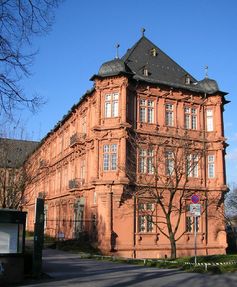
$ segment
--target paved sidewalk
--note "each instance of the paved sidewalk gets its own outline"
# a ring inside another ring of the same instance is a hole
[[[46,287],[51,286],[55,286],[59,287],[63,286],[98,287],[108,287],[112,286],[117,287],[135,286],[140,287],[192,287],[237,287],[237,273],[218,275],[208,275],[182,272],[178,270],[152,268],[134,265],[99,261],[91,259],[81,259],[79,255],[58,250],[44,249],[43,264],[43,271],[47,273],[51,278],[34,284],[22,285],[20,286],[41,286]]]

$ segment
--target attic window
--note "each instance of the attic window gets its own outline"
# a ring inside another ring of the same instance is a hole
[[[157,52],[156,48],[152,48],[151,51],[151,55],[154,57],[156,57],[158,53]]]
[[[185,77],[185,84],[189,85],[190,83],[190,77],[191,76],[187,75]]]
[[[143,70],[143,74],[144,76],[148,76],[148,70],[146,66]]]

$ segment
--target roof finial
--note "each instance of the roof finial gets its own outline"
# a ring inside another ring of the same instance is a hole
[[[206,65],[205,68],[205,78],[208,78],[208,65]]]
[[[146,31],[144,27],[142,28],[141,29],[142,37],[144,37],[145,31]]]
[[[120,45],[118,42],[115,47],[116,47],[116,54],[115,58],[118,59],[119,59],[119,49]]]

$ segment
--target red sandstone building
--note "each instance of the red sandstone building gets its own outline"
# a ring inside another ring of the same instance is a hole
[[[28,204],[24,207],[28,212],[27,230],[32,230],[34,222],[35,198],[42,195],[45,199],[45,233],[56,237],[73,238],[86,234],[91,242],[95,244],[106,253],[113,252],[119,255],[130,257],[149,257],[156,258],[170,256],[171,245],[166,235],[168,231],[165,212],[158,203],[165,200],[164,208],[168,208],[170,195],[174,193],[173,208],[180,206],[182,210],[171,210],[170,215],[172,224],[179,220],[176,236],[177,255],[191,255],[194,251],[194,227],[189,208],[191,194],[199,194],[202,211],[198,219],[197,236],[197,246],[198,254],[207,254],[224,253],[226,246],[226,237],[223,219],[223,194],[227,191],[225,175],[225,150],[226,146],[223,128],[223,115],[226,93],[220,91],[216,82],[208,78],[198,81],[163,52],[143,35],[141,38],[121,59],[117,58],[102,65],[98,73],[90,79],[95,82],[93,89],[85,94],[81,99],[44,139],[28,161],[35,164],[37,172],[35,179],[27,189]],[[178,182],[175,175],[183,174]],[[177,158],[184,163],[178,167]],[[179,154],[176,159],[174,150]]]

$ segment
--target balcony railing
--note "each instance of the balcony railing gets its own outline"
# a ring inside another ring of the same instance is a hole
[[[82,187],[85,181],[84,179],[74,178],[76,179],[69,180],[69,185],[68,183],[69,190],[72,190]]]
[[[74,133],[70,138],[70,147],[72,147],[77,144],[83,143],[85,139],[86,135],[85,133]]]

